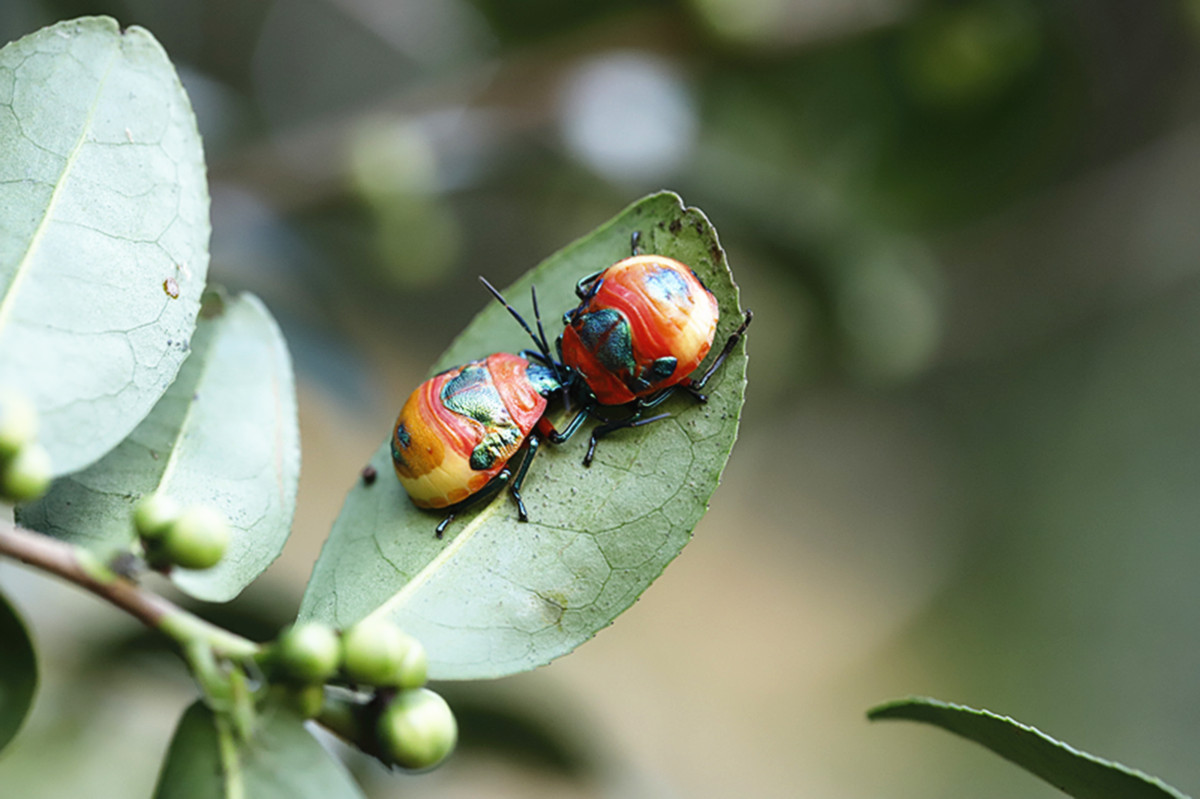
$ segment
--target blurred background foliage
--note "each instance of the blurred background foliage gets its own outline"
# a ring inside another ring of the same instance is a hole
[[[63,18],[102,13],[151,29],[177,64],[204,133],[213,188],[213,280],[259,293],[282,322],[298,367],[305,458],[295,539],[265,580],[216,616],[264,638],[289,618],[343,494],[430,363],[487,299],[475,275],[503,284],[649,190],[672,187],[714,220],[756,321],[750,335],[751,381],[742,437],[713,506],[687,552],[616,626],[570,657],[521,678],[445,688],[465,728],[462,752],[432,776],[398,777],[350,756],[372,796],[1056,797],[1055,790],[940,731],[866,723],[862,711],[879,700],[917,692],[1010,714],[1087,749],[1200,792],[1200,587],[1200,223],[1200,1],[618,0],[594,4],[525,0],[3,0],[0,41]],[[0,761],[2,793],[25,797],[148,795],[170,728],[192,694],[184,674],[123,617],[6,565],[0,577],[35,629],[47,671],[31,724]]]

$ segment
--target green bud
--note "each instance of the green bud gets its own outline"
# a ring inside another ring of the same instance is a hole
[[[162,554],[171,563],[186,569],[207,569],[217,564],[226,551],[231,535],[228,524],[222,514],[207,506],[195,506],[184,510],[162,535]]]
[[[423,645],[413,637],[405,635],[411,643],[397,671],[395,686],[404,690],[420,688],[427,683],[428,662],[427,654]]]
[[[366,619],[349,628],[342,637],[342,671],[351,682],[383,687],[416,688],[425,683],[427,674],[427,655],[421,643],[388,621]]]
[[[298,686],[286,686],[283,699],[283,703],[303,719],[315,718],[320,712],[324,704],[324,685],[317,683]]]
[[[274,654],[274,665],[282,675],[297,682],[318,685],[323,683],[337,672],[341,651],[337,635],[329,626],[316,622],[308,622],[295,625],[282,634],[278,640]]]
[[[34,440],[37,433],[38,421],[36,409],[26,395],[17,392],[8,390],[0,392],[0,459],[12,458],[23,448]]]
[[[453,749],[457,740],[457,724],[451,709],[441,696],[425,687],[398,693],[381,714],[377,729],[380,747],[385,759],[407,769],[422,770],[437,766]]]
[[[38,443],[29,443],[21,447],[11,459],[4,463],[0,463],[0,497],[15,502],[26,502],[36,499],[46,491],[52,479],[52,471],[49,453]]]
[[[173,498],[161,493],[153,493],[143,496],[135,505],[133,513],[133,524],[139,536],[144,539],[151,540],[162,538],[170,527],[180,516],[180,506]]]

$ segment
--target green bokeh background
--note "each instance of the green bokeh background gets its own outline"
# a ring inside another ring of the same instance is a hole
[[[67,17],[101,12],[151,29],[179,66],[205,136],[213,198],[212,280],[259,294],[280,320],[297,364],[304,458],[296,532],[282,560],[221,619],[265,636],[289,618],[344,493],[433,359],[486,301],[477,273],[501,285],[649,191],[671,187],[715,223],[755,321],[750,335],[751,375],[741,440],[695,541],[621,621],[570,657],[521,678],[444,689],[461,716],[465,746],[443,770],[404,778],[352,758],[372,797],[1000,797],[1060,795],[983,751],[931,729],[866,723],[862,711],[885,698],[919,692],[1011,715],[1077,745],[1200,793],[1200,587],[1200,224],[1200,4],[1190,1],[687,0],[590,4],[488,0],[137,0],[98,2],[6,0],[0,5],[0,41]],[[133,623],[42,578],[3,564],[0,583],[36,633],[45,674],[33,717],[0,760],[0,786],[20,797],[149,795],[169,733],[193,692],[180,668],[140,638]]]

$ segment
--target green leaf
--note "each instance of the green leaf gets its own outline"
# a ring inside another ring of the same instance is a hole
[[[225,720],[199,701],[188,708],[175,731],[153,799],[362,799],[362,794],[343,766],[313,738],[299,718],[285,711],[273,710],[262,715],[252,740],[243,743],[237,740]]]
[[[190,355],[172,386],[133,433],[100,461],[83,471],[57,480],[44,498],[18,509],[18,520],[25,526],[86,547],[104,559],[130,548],[136,536],[131,519],[134,504],[140,497],[159,490],[185,505],[207,504],[222,512],[230,522],[234,538],[219,565],[204,571],[173,570],[172,579],[187,593],[204,600],[223,601],[234,597],[277,557],[287,538],[294,512],[300,459],[294,384],[290,360],[281,332],[261,302],[249,293],[228,301],[210,293],[193,340]]]
[[[27,630],[14,609],[0,593],[0,654],[0,712],[0,751],[4,748],[17,734],[32,704],[38,681],[37,665],[33,646]]]
[[[735,440],[745,384],[745,345],[740,345],[709,384],[710,403],[700,406],[687,396],[677,396],[661,406],[672,418],[604,438],[590,470],[581,465],[590,427],[562,447],[542,446],[522,491],[530,513],[530,523],[519,523],[509,494],[464,512],[438,541],[432,533],[441,516],[415,509],[394,476],[389,449],[390,431],[370,462],[379,476],[370,486],[361,481],[353,487],[316,565],[299,616],[344,627],[370,614],[389,618],[422,641],[429,651],[431,676],[442,679],[490,678],[532,669],[574,649],[626,610],[682,549],[703,514]],[[507,298],[530,315],[529,287],[536,283],[541,311],[551,337],[561,328],[561,314],[578,304],[573,286],[581,278],[629,255],[631,232],[642,232],[642,251],[672,256],[690,265],[721,302],[718,348],[741,321],[737,294],[714,231],[700,210],[684,208],[677,195],[665,192],[645,198],[587,236],[556,253],[505,291]],[[498,351],[516,352],[531,344],[504,309],[479,289],[475,293],[484,309],[438,361],[435,371]],[[567,414],[557,413],[553,420],[560,425]]]
[[[926,698],[910,698],[883,704],[867,711],[870,720],[902,719],[932,724],[980,744],[1044,780],[1077,799],[1189,799],[1186,795],[1155,778],[1124,766],[1077,750],[1031,727],[994,713]]]
[[[147,31],[135,27],[121,32],[113,19],[97,17],[60,23],[15,41],[0,50],[0,385],[25,392],[39,409],[41,441],[50,452],[56,474],[69,473],[90,464],[122,440],[138,424],[170,384],[186,355],[208,266],[209,204],[201,145],[191,107],[167,55]]]

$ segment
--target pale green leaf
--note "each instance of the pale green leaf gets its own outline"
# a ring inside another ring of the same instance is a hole
[[[216,567],[202,571],[173,570],[172,577],[183,590],[201,599],[221,601],[234,597],[277,557],[287,539],[294,511],[299,469],[299,448],[294,383],[289,355],[280,331],[260,300],[247,293],[229,301],[210,294],[194,336],[190,355],[174,383],[142,423],[118,447],[86,470],[57,480],[44,498],[18,509],[18,520],[25,526],[87,547],[104,559],[130,548],[135,536],[131,519],[134,503],[142,496],[159,490],[184,505],[207,504],[224,513],[234,531],[228,553]]]
[[[37,664],[32,642],[22,621],[4,595],[0,593],[0,751],[16,736],[29,711],[35,695],[38,680]]]
[[[439,541],[432,533],[441,516],[414,508],[395,478],[390,459],[390,430],[379,431],[387,439],[369,461],[379,474],[372,485],[361,481],[352,489],[316,566],[299,615],[344,627],[370,614],[389,618],[423,641],[429,652],[431,675],[444,679],[487,678],[532,669],[574,649],[626,610],[682,549],[705,510],[735,440],[745,384],[745,347],[741,344],[709,384],[710,403],[703,405],[680,395],[661,406],[672,418],[633,430],[623,430],[601,441],[592,468],[581,466],[590,427],[562,447],[544,445],[533,464],[523,492],[530,514],[530,523],[519,523],[508,493],[464,513]],[[572,290],[581,278],[628,255],[631,231],[641,231],[643,252],[666,254],[689,264],[719,299],[721,311],[716,350],[741,321],[737,294],[714,230],[699,210],[685,209],[676,195],[664,192],[641,200],[591,234],[562,249],[505,291],[509,299],[530,315],[529,287],[536,283],[542,314],[552,338],[561,328],[561,315],[578,303]],[[515,352],[531,344],[501,306],[472,286],[483,310],[436,364],[435,371],[498,351]]]
[[[225,723],[201,702],[196,702],[184,714],[175,732],[153,799],[362,799],[361,792],[343,766],[313,738],[299,718],[282,710],[268,710],[261,715],[251,741],[238,741]],[[222,759],[221,746],[226,747],[227,756]]]
[[[137,27],[121,32],[109,18],[86,18],[57,24],[15,41],[0,50],[0,385],[27,393],[40,412],[40,440],[51,453],[55,474],[69,473],[90,464],[113,447],[138,424],[170,384],[186,355],[208,266],[209,206],[202,149],[190,104],[164,51],[149,33]]]
[[[932,724],[980,744],[1077,799],[1189,799],[1184,794],[1157,779],[1115,762],[1108,761],[1078,750],[1034,728],[990,712],[925,698],[910,698],[880,705],[867,712],[871,720],[902,719]]]

